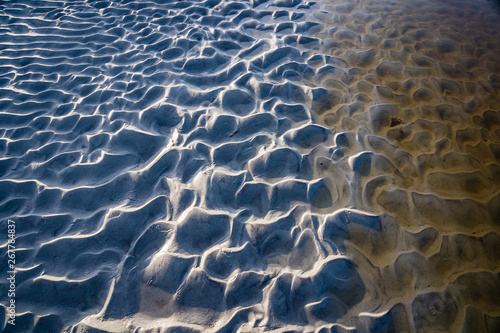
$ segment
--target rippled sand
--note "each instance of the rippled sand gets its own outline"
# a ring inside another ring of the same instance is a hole
[[[500,332],[500,6],[497,1],[316,1],[287,0],[223,1],[0,1],[0,229],[6,231],[8,218],[16,222],[16,327],[7,324],[7,312],[0,311],[0,328],[8,332]],[[0,270],[7,272],[7,234],[2,232]],[[0,300],[5,310],[9,285],[1,275]]]

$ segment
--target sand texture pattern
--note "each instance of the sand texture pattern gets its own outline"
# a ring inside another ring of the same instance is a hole
[[[73,333],[152,332],[408,332],[500,332],[500,5],[497,1],[287,0],[194,0],[48,1],[0,1],[0,233],[0,302],[0,332]],[[8,325],[7,226],[9,219],[16,222],[16,326]]]

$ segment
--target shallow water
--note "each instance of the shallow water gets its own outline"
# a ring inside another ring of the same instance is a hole
[[[500,192],[500,4],[495,1],[219,1],[2,1],[0,5],[0,198],[2,273],[9,270],[7,253],[8,225],[15,223],[16,247],[15,328],[0,313],[0,327],[6,332],[255,332],[266,330],[308,332],[496,332],[500,330]],[[0,298],[3,307],[10,303],[9,286],[2,274]]]

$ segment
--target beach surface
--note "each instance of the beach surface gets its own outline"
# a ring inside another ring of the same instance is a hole
[[[15,1],[0,1],[0,331],[48,333],[195,332],[500,332],[500,3],[496,1],[269,0],[141,1]],[[15,296],[9,296],[13,283],[9,278],[9,236],[15,234]],[[15,325],[9,323],[11,301],[15,300]]]

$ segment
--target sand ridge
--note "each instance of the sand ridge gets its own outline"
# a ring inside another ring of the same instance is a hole
[[[18,312],[16,328],[28,332],[436,332],[496,332],[500,326],[499,290],[500,202],[500,118],[499,5],[492,1],[314,1],[286,0],[218,1],[21,1],[0,3],[0,215],[3,230],[8,218],[17,221],[17,286]],[[2,280],[0,298],[5,303],[8,285]],[[5,333],[13,329],[0,320]]]

